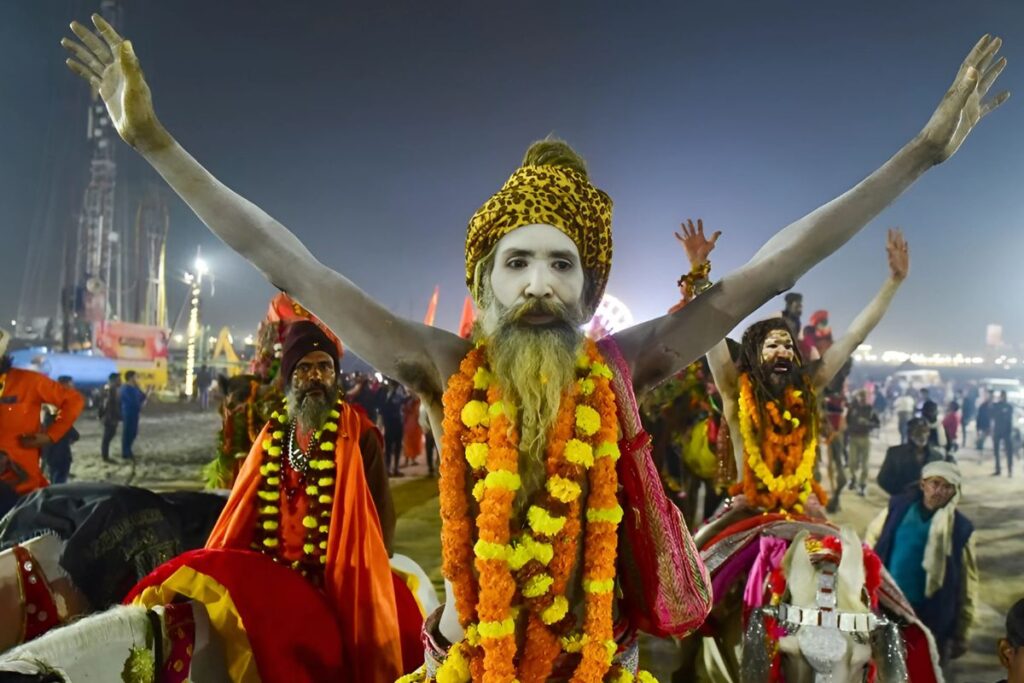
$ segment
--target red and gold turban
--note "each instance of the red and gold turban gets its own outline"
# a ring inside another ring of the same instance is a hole
[[[611,222],[612,202],[606,193],[594,187],[583,174],[565,166],[545,165],[525,165],[517,170],[497,193],[478,210],[469,221],[466,245],[466,274],[467,284],[476,300],[481,301],[474,279],[477,264],[491,253],[500,239],[517,228],[534,224],[551,225],[569,237],[577,246],[583,268],[591,272],[595,287],[594,299],[585,303],[592,309],[599,302],[607,282],[612,256]]]

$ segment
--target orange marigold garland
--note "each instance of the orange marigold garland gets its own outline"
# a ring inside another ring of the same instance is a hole
[[[623,512],[617,501],[618,482],[615,462],[619,458],[617,422],[603,420],[596,423],[582,406],[577,408],[576,430],[579,436],[593,436],[598,445],[594,453],[594,461],[588,472],[589,493],[587,503],[583,586],[585,593],[585,618],[583,631],[586,641],[583,646],[582,659],[573,677],[573,682],[600,681],[608,671],[616,650],[611,616],[616,573],[617,531]],[[598,415],[616,415],[614,394],[610,386],[611,372],[597,353],[596,345],[588,349],[591,372],[590,377],[594,384],[594,406]]]
[[[521,483],[518,471],[519,450],[514,406],[506,402],[488,370],[483,346],[472,349],[449,382],[444,398],[445,416],[441,470],[441,498],[444,575],[453,583],[458,614],[467,635],[450,667],[447,660],[438,671],[438,679],[463,680],[466,667],[474,680],[499,681],[544,681],[561,651],[582,653],[573,681],[597,682],[606,676],[616,647],[611,627],[618,525],[623,513],[617,502],[618,421],[614,394],[610,385],[611,374],[594,343],[589,341],[577,364],[578,381],[565,392],[549,438],[545,461],[546,485],[531,495],[522,532],[514,537],[513,518],[516,496]],[[584,624],[581,632],[569,634],[576,623],[565,596],[576,562],[578,542],[584,534]],[[581,499],[585,485],[588,489],[586,531],[583,527]],[[516,667],[517,634],[524,624],[523,651]],[[473,502],[478,501],[474,543]],[[473,558],[477,579],[468,563]]]
[[[467,465],[463,440],[466,434],[461,415],[462,409],[470,400],[473,390],[473,376],[477,367],[482,365],[484,353],[483,348],[474,348],[462,361],[459,373],[454,374],[449,380],[444,397],[444,413],[442,443],[442,456],[439,463],[440,512],[442,521],[442,572],[452,585],[460,623],[465,630],[476,621],[477,589],[473,566],[473,539],[475,532],[467,495]]]
[[[828,496],[812,476],[818,445],[815,415],[807,406],[804,392],[787,386],[781,401],[770,401],[765,405],[763,414],[758,408],[749,373],[742,373],[739,379],[739,417],[745,457],[743,483],[732,486],[732,493],[743,492],[748,499],[757,506],[769,511],[778,509],[802,513],[807,500],[813,493],[824,505]]]

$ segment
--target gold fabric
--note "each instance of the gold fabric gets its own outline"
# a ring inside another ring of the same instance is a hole
[[[466,243],[466,280],[474,298],[479,301],[479,292],[474,289],[474,274],[477,264],[490,253],[501,238],[517,228],[534,224],[551,225],[573,240],[579,250],[582,266],[595,275],[596,295],[590,305],[595,306],[603,293],[609,274],[612,252],[611,225],[612,201],[606,193],[596,188],[581,174],[567,167],[546,165],[540,166],[529,165],[519,168],[496,194],[491,197],[474,215],[469,222]]]

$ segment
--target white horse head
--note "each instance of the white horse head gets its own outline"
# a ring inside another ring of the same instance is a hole
[[[860,683],[873,656],[872,641],[889,623],[872,612],[870,599],[865,590],[866,576],[864,552],[857,534],[848,526],[840,530],[838,555],[817,539],[812,539],[807,531],[800,531],[790,544],[782,563],[782,571],[786,579],[786,588],[780,604],[772,610],[760,610],[751,619],[744,648],[744,663],[750,665],[749,671],[764,671],[769,663],[758,643],[774,637],[765,627],[765,617],[772,617],[784,633],[777,641],[784,678],[788,683]],[[899,662],[885,662],[884,671],[903,671]],[[809,552],[808,545],[815,545],[815,553]]]

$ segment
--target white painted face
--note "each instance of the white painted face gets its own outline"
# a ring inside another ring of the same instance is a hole
[[[517,228],[503,237],[497,244],[491,279],[491,289],[497,303],[504,308],[517,307],[532,299],[544,299],[559,303],[569,310],[574,310],[579,306],[584,286],[584,275],[577,246],[570,238],[553,226],[541,224],[535,224]]]
[[[786,331],[779,329],[770,331],[764,341],[761,351],[762,362],[769,365],[774,365],[779,362],[784,362],[793,363],[796,358],[793,341],[791,335]]]

